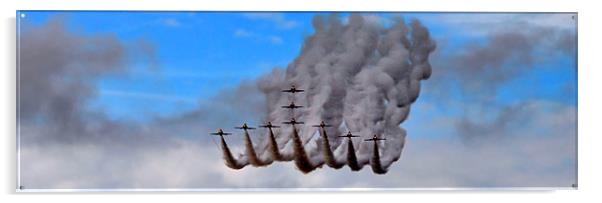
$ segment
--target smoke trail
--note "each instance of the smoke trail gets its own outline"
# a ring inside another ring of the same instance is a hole
[[[265,161],[260,160],[257,155],[253,146],[248,130],[244,129],[244,140],[246,156],[247,156],[250,164],[254,166],[265,166],[270,164],[274,161],[270,159],[269,159]]]
[[[374,173],[379,174],[384,174],[387,172],[386,168],[385,170],[381,164],[381,161],[379,153],[379,149],[377,141],[374,141],[373,148],[373,154],[371,160],[371,166]]]
[[[283,161],[284,159],[284,158],[279,151],[279,148],[277,143],[273,132],[271,128],[269,130],[269,146],[270,154],[273,159],[277,161]]]
[[[314,139],[315,130],[309,126],[283,128],[283,136],[276,140],[271,131],[269,137],[259,137],[258,146],[266,147],[257,150],[260,154],[269,153],[271,158],[282,161],[293,160],[301,172],[307,173],[324,164],[334,168],[340,168],[346,163],[340,163],[333,152],[342,152],[347,147],[347,164],[353,170],[360,170],[365,164],[371,164],[375,173],[385,173],[390,165],[399,159],[405,142],[406,132],[399,125],[408,118],[411,105],[418,98],[420,91],[420,82],[429,78],[431,74],[431,68],[428,58],[435,48],[435,43],[430,37],[428,30],[418,20],[412,20],[409,25],[401,18],[394,18],[392,26],[383,26],[378,21],[368,20],[358,14],[350,16],[347,23],[342,23],[338,16],[318,16],[313,19],[314,34],[306,38],[299,56],[283,71],[276,69],[256,82],[257,86],[266,97],[267,110],[265,119],[271,121],[285,121],[291,119],[291,112],[280,108],[279,105],[288,105],[292,99],[290,94],[283,94],[281,90],[293,84],[306,92],[293,95],[295,103],[305,107],[295,111],[295,117],[309,124],[316,124],[323,121],[336,127],[320,131],[321,138]],[[360,142],[356,151],[351,140],[346,146],[337,136],[347,130],[358,132],[363,139],[375,134],[388,138],[382,148],[372,147],[368,143]],[[278,148],[278,143],[285,145],[281,152]],[[258,157],[247,157],[252,160]]]
[[[352,171],[357,171],[361,170],[363,166],[358,164],[357,158],[355,153],[355,149],[353,143],[351,139],[348,139],[347,158],[347,163],[348,165]]]
[[[225,141],[224,137],[222,136],[220,136],[221,141],[221,145],[223,156],[227,166],[233,169],[240,169],[246,166],[248,164],[246,163],[242,162],[238,162],[241,160],[236,160],[231,153],[231,152],[228,146]]]
[[[294,161],[298,169],[304,173],[307,173],[312,171],[318,166],[314,166],[309,159],[301,140],[299,137],[298,132],[295,126],[293,126],[293,134],[294,156]]]
[[[331,149],[331,147],[329,143],[328,137],[325,130],[323,128],[320,130],[322,137],[322,141],[323,155],[325,159],[326,164],[330,167],[337,169],[341,168],[346,164],[344,163],[338,163]]]

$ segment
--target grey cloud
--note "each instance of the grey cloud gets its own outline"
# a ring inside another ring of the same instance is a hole
[[[460,101],[462,103],[444,102],[448,107],[467,112],[456,123],[456,130],[466,140],[490,137],[493,133],[499,136],[506,136],[505,129],[509,119],[525,119],[530,116],[521,112],[520,107],[523,103],[512,106],[501,104],[495,100],[500,91],[502,86],[515,79],[534,70],[542,69],[541,65],[559,57],[574,57],[576,48],[576,32],[564,26],[551,26],[541,23],[537,24],[529,21],[516,20],[501,22],[504,26],[494,29],[485,35],[483,42],[469,42],[465,45],[453,50],[455,52],[438,52],[433,59],[436,73],[433,77],[432,82],[426,85],[428,95],[442,101]],[[489,122],[475,122],[470,119],[476,117]],[[574,67],[566,67],[566,71],[575,71]]]
[[[87,171],[87,167],[95,163],[94,158],[121,157],[128,161],[117,161],[99,169],[100,173],[109,173],[115,167],[126,171],[143,169],[133,166],[128,169],[129,164],[136,163],[146,150],[167,150],[180,147],[180,137],[188,137],[194,140],[197,135],[212,131],[207,127],[240,125],[243,121],[261,121],[274,119],[271,114],[265,113],[274,111],[272,104],[279,104],[283,97],[278,93],[281,88],[288,85],[284,78],[293,77],[292,81],[299,81],[305,77],[289,70],[285,73],[275,70],[264,78],[270,81],[246,82],[235,88],[221,93],[207,101],[199,103],[199,108],[179,115],[153,119],[148,125],[124,121],[118,122],[110,120],[101,112],[92,112],[84,108],[87,102],[97,94],[93,81],[103,75],[119,72],[123,73],[132,57],[141,57],[143,60],[145,55],[154,51],[147,44],[135,49],[129,48],[113,36],[107,35],[84,37],[68,32],[60,20],[55,20],[47,25],[40,27],[33,27],[22,35],[24,43],[20,54],[24,63],[21,67],[22,101],[22,109],[26,112],[20,119],[23,141],[22,166],[27,175],[23,179],[29,188],[45,188],[49,185],[35,183],[37,172],[29,171],[38,169],[37,163],[42,157],[49,156],[59,159],[64,155],[73,159],[90,158],[71,163],[72,168]],[[365,23],[360,16],[353,16],[347,29],[332,17],[324,20],[329,20],[328,28],[321,28],[321,19],[316,20],[317,35],[309,43],[299,60],[303,63],[320,63],[319,46],[333,50],[337,32],[345,33],[347,41],[359,38],[368,40],[353,46],[365,46],[365,53],[355,53],[351,48],[349,53],[341,56],[343,60],[337,66],[343,67],[354,64],[355,70],[349,70],[333,77],[352,77],[364,63],[353,58],[362,55],[366,60],[377,45],[376,35],[379,28]],[[404,47],[395,41],[405,37],[405,33],[393,29],[390,33],[389,42],[383,42],[381,46],[389,46],[380,50],[384,55],[388,53],[407,57],[413,62],[406,67],[423,65],[425,58],[421,54],[428,54],[433,47],[416,47],[416,51],[425,48],[426,52],[417,51],[411,55],[402,50],[415,48]],[[398,64],[382,59],[379,65],[373,64],[384,69],[375,72],[387,77],[387,71],[393,71]],[[428,34],[421,30],[421,25],[415,22],[409,30],[416,30],[412,37],[416,40],[429,40]],[[431,67],[416,67],[414,73],[408,73],[406,77],[421,80],[424,76],[422,71]],[[111,185],[120,180],[110,180],[91,181],[101,187]],[[82,150],[82,157],[69,157],[70,150]],[[62,87],[43,92],[45,95],[35,94],[35,89]],[[52,171],[48,173],[61,173],[66,181],[78,181],[67,177],[68,173]],[[88,154],[79,146],[94,146]],[[327,106],[336,106],[336,99],[332,98]],[[389,101],[397,99],[397,93],[390,95]],[[58,187],[70,187],[69,183],[64,185],[59,181]],[[394,29],[405,29],[404,22]],[[389,110],[385,110],[393,115],[400,113]],[[66,151],[52,151],[55,147]],[[38,150],[49,150],[47,155]],[[59,163],[56,167],[58,171],[63,163]],[[391,81],[402,80],[396,76]],[[337,114],[342,114],[344,109],[339,109]],[[202,147],[212,146],[205,142]],[[122,154],[132,154],[131,158]],[[426,38],[418,37],[426,34]],[[231,115],[239,116],[234,119]],[[43,81],[38,83],[31,81]],[[262,91],[266,97],[262,97]]]
[[[539,64],[550,59],[540,57],[541,55],[555,58],[559,53],[573,57],[576,46],[574,30],[551,27],[544,27],[524,21],[513,22],[503,22],[503,29],[495,29],[484,36],[483,42],[469,42],[457,49],[452,53],[438,53],[433,60],[437,68],[435,69],[441,74],[436,74],[434,81],[435,87],[431,90],[444,94],[445,86],[449,86],[449,82],[459,82],[462,95],[467,97],[476,96],[488,96],[495,95],[500,85],[532,69],[539,68],[535,63]],[[479,94],[470,94],[473,92],[479,92]]]
[[[60,19],[53,19],[46,25],[42,27],[30,27],[26,26],[20,37],[21,42],[19,52],[20,61],[19,68],[19,124],[26,124],[37,122],[45,122],[59,129],[50,129],[49,135],[58,135],[57,139],[71,139],[75,133],[82,132],[85,118],[81,115],[83,104],[97,93],[92,85],[93,80],[100,75],[122,71],[125,60],[125,47],[113,36],[107,36],[85,37],[74,35],[65,30],[64,22]]]
[[[340,154],[346,146],[336,138],[343,131],[351,130],[366,138],[376,134],[387,137],[388,141],[382,148],[383,156],[370,161],[372,145],[358,142],[358,165],[372,164],[381,173],[385,173],[388,167],[399,158],[404,144],[405,131],[398,126],[409,114],[410,105],[418,98],[420,90],[420,82],[430,76],[429,54],[435,49],[435,43],[430,37],[428,29],[415,19],[408,24],[402,19],[398,19],[393,27],[389,28],[380,25],[380,21],[366,20],[362,15],[352,15],[348,17],[347,23],[343,23],[336,15],[314,17],[313,22],[315,33],[306,38],[299,56],[289,65],[284,73],[276,71],[258,81],[259,88],[266,96],[268,105],[280,106],[290,103],[291,95],[282,94],[280,90],[292,84],[309,91],[295,95],[295,103],[308,107],[295,112],[295,118],[310,124],[316,124],[323,121],[335,127],[326,131],[337,157],[343,157],[342,162],[334,165],[344,164],[344,155]],[[295,161],[303,172],[308,172],[320,166],[324,163],[319,143],[326,138],[313,139],[318,131],[310,126],[299,126],[299,135],[287,127],[282,129],[279,139],[282,144],[293,143],[284,147],[283,154],[287,157],[293,155]],[[279,122],[290,120],[292,115],[289,111],[269,106],[266,121]],[[230,165],[239,167],[247,157],[254,157],[254,154],[246,154],[238,165],[231,161]],[[263,138],[258,142],[258,146],[267,146],[268,140]],[[261,147],[258,153],[267,154],[267,147]],[[270,156],[261,162],[271,163]],[[306,146],[307,156],[303,150],[302,143]]]
[[[340,170],[326,168],[304,175],[294,170],[294,164],[289,162],[278,162],[269,167],[258,168],[248,167],[241,170],[229,170],[219,158],[220,154],[216,146],[203,144],[198,140],[176,140],[172,142],[152,145],[148,148],[139,148],[143,145],[131,145],[129,151],[117,151],[110,147],[96,144],[63,146],[53,145],[40,148],[27,148],[24,159],[35,160],[31,166],[24,168],[24,182],[39,188],[235,188],[358,188],[475,187],[570,187],[576,179],[575,170],[576,158],[572,155],[576,148],[576,140],[572,133],[576,128],[567,118],[575,114],[576,109],[562,104],[539,101],[531,101],[523,110],[533,114],[526,128],[509,128],[507,132],[521,136],[484,141],[480,144],[469,147],[457,140],[439,139],[435,140],[423,139],[413,136],[408,137],[408,144],[398,164],[392,165],[386,176],[376,176],[366,169],[354,173],[346,167]],[[555,126],[543,133],[535,130]]]
[[[164,117],[158,117],[153,121],[159,126],[164,126],[171,130],[181,128],[186,130],[191,126],[211,126],[216,128],[220,126],[227,128],[242,125],[243,122],[249,122],[249,124],[255,125],[262,120],[266,110],[265,99],[254,82],[250,81],[242,81],[240,85],[219,92],[218,94],[199,103],[195,109],[181,113],[181,114]],[[216,129],[205,129],[211,131]]]

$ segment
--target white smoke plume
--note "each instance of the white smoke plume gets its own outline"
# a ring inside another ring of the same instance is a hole
[[[404,145],[406,133],[399,125],[408,117],[411,105],[418,98],[420,91],[420,82],[429,78],[431,74],[429,55],[436,47],[435,42],[430,38],[428,30],[416,19],[407,24],[402,18],[395,18],[392,26],[383,26],[378,21],[368,20],[360,15],[351,15],[345,24],[335,15],[329,16],[318,16],[313,19],[314,34],[306,38],[300,54],[287,68],[285,72],[275,69],[257,82],[258,88],[265,94],[267,107],[266,122],[279,123],[290,120],[294,116],[297,121],[303,121],[307,125],[283,126],[280,130],[258,138],[256,146],[248,139],[244,144],[255,149],[248,149],[236,159],[231,156],[226,144],[223,143],[226,165],[238,170],[246,165],[263,166],[274,161],[294,161],[298,169],[305,173],[309,172],[325,164],[333,168],[340,168],[346,164],[353,170],[359,170],[365,165],[370,164],[375,173],[386,173],[390,165],[399,159]],[[294,114],[280,106],[289,104],[293,100],[304,107],[295,110]],[[294,94],[282,93],[281,89],[287,89],[291,84],[306,91]],[[339,136],[348,131],[360,135],[362,139],[352,138],[347,142]],[[322,131],[311,126],[322,121],[333,126]],[[374,135],[387,140],[374,143],[361,141]]]

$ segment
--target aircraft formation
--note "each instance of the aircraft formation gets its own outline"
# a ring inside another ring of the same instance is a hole
[[[309,162],[302,143],[299,138],[296,126],[305,124],[304,122],[295,120],[294,110],[303,106],[297,105],[292,100],[289,105],[281,106],[281,108],[290,109],[291,113],[291,119],[280,123],[291,126],[293,130],[293,138],[295,150],[295,154],[293,158],[287,158],[281,153],[275,138],[273,128],[281,128],[281,126],[276,126],[269,121],[263,125],[259,125],[260,128],[267,128],[269,131],[269,145],[272,158],[270,161],[262,161],[255,152],[248,131],[256,129],[255,127],[251,127],[244,123],[239,126],[233,128],[243,130],[245,137],[245,148],[249,163],[254,166],[265,166],[271,164],[272,160],[281,161],[287,161],[294,160],[298,169],[305,173],[309,172],[316,168],[311,166]],[[325,164],[333,168],[337,169],[347,165],[354,171],[360,171],[363,166],[358,165],[352,138],[360,137],[359,135],[355,135],[349,130],[345,135],[335,136],[341,139],[347,138],[348,144],[348,152],[353,152],[347,154],[346,164],[338,162],[334,157],[327,137],[325,128],[333,126],[322,121],[318,124],[312,125],[312,127],[319,128],[322,135],[322,147],[326,149],[323,154]],[[240,169],[247,164],[239,164],[237,160],[231,154],[224,139],[224,135],[231,135],[232,133],[225,132],[220,128],[215,132],[209,134],[220,136],[222,145],[223,155],[227,166],[234,169]],[[377,142],[387,140],[375,134],[369,139],[364,139],[365,142],[374,142],[373,154],[378,158],[379,152]],[[304,92],[305,90],[296,88],[293,84],[289,89],[282,90],[282,92],[292,94],[294,101],[294,94]],[[387,172],[380,169],[373,168],[373,172],[381,174]],[[381,162],[377,159],[376,161]]]

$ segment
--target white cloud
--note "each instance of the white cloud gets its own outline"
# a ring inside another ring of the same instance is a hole
[[[494,141],[467,145],[454,138],[446,139],[423,139],[420,134],[409,132],[407,143],[400,160],[393,165],[386,175],[374,175],[369,166],[358,172],[351,172],[346,166],[338,171],[325,166],[305,175],[296,170],[292,162],[275,163],[267,167],[257,168],[249,166],[240,170],[233,170],[224,166],[218,147],[204,136],[197,139],[185,139],[172,136],[162,136],[154,142],[147,142],[152,137],[135,137],[135,143],[155,143],[134,145],[98,142],[78,145],[64,144],[27,145],[21,148],[22,160],[22,180],[26,188],[257,188],[309,188],[313,187],[328,188],[351,187],[369,188],[378,187],[567,187],[576,181],[575,126],[575,108],[547,102],[535,102],[527,108],[534,112],[526,128],[517,128],[511,132],[514,136]],[[232,146],[235,153],[242,152],[233,141]],[[543,134],[537,133],[541,129],[549,129],[548,133]],[[165,126],[155,126],[148,130],[154,132],[153,128],[170,128]],[[450,129],[440,129],[443,134]],[[422,127],[428,127],[430,123],[424,123]]]
[[[213,158],[219,155],[210,148],[191,141],[175,140],[166,136],[164,144],[157,144],[150,147],[146,146],[134,145],[127,147],[96,143],[84,145],[57,144],[34,147],[22,147],[22,183],[26,189],[63,188],[63,189],[78,188],[176,188],[207,187],[213,184],[223,186],[220,173],[224,168],[219,168],[221,160]]]
[[[180,27],[181,25],[181,24],[177,19],[173,18],[162,18],[164,19],[160,19],[159,21],[162,25],[170,27]]]
[[[269,35],[267,36],[255,33],[245,29],[239,28],[234,31],[233,36],[237,38],[245,38],[254,40],[262,42],[268,42],[275,45],[278,45],[283,43],[283,39],[281,37],[273,35]]]
[[[283,13],[271,13],[259,12],[257,13],[248,13],[243,15],[249,19],[256,20],[262,20],[274,23],[278,28],[285,29],[290,29],[296,27],[298,24],[298,22],[291,20],[286,19]]]
[[[239,29],[241,28],[235,30],[233,35],[236,37],[243,38],[250,37],[254,35],[253,33],[247,30],[243,29]]]
[[[277,36],[269,36],[270,42],[273,44],[282,44],[283,42],[282,38],[281,38]]]
[[[552,14],[518,14],[488,13],[479,14],[471,13],[463,14],[453,13],[446,13],[442,14],[435,14],[423,15],[418,18],[428,24],[434,24],[444,26],[449,29],[462,30],[462,32],[469,36],[482,36],[487,35],[493,32],[516,29],[525,28],[525,26],[531,26],[560,29],[574,29],[576,26],[576,18],[572,18],[575,14],[562,13]]]

